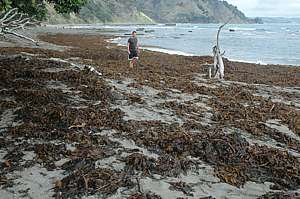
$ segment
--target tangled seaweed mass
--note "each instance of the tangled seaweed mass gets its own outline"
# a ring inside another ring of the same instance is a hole
[[[105,42],[106,37],[88,35],[40,35],[41,40],[65,46],[73,46],[63,52],[39,49],[23,48],[2,48],[0,60],[0,111],[1,115],[0,130],[0,184],[1,190],[17,191],[18,196],[31,197],[34,191],[21,175],[26,171],[37,168],[45,179],[52,172],[56,172],[47,190],[50,195],[44,197],[69,198],[80,198],[84,196],[95,196],[106,198],[116,195],[121,198],[140,199],[154,199],[165,198],[165,194],[175,193],[170,198],[219,198],[216,191],[202,192],[203,187],[225,184],[233,192],[247,186],[249,182],[260,184],[270,183],[269,189],[256,193],[258,198],[300,198],[296,191],[300,188],[300,130],[299,91],[295,87],[300,85],[300,69],[291,67],[267,66],[260,66],[226,61],[226,66],[230,65],[228,73],[229,81],[218,82],[204,78],[205,70],[199,66],[210,61],[211,57],[187,57],[148,52],[143,52],[143,58],[138,68],[128,71],[126,60],[126,50]],[[201,172],[207,173],[207,179],[192,181],[190,176],[201,176]],[[100,76],[87,69],[86,65],[92,65],[104,75]],[[157,181],[166,189],[165,193],[157,191]],[[266,70],[276,71],[270,75],[263,75]],[[26,184],[25,189],[20,189],[20,183]]]

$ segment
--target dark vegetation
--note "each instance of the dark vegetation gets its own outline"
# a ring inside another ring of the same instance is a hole
[[[0,11],[6,11],[12,8],[18,8],[20,12],[25,13],[31,16],[35,16],[38,20],[44,20],[46,17],[47,11],[45,5],[45,1],[43,0],[1,0],[0,3]],[[47,0],[47,2],[53,4],[56,11],[60,13],[69,13],[73,12],[77,13],[79,12],[81,7],[88,1],[86,0],[63,0],[65,1],[59,0]]]

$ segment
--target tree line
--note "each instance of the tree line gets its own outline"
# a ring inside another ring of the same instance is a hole
[[[29,16],[33,16],[38,20],[42,20],[46,19],[47,14],[46,3],[48,3],[52,4],[57,12],[63,14],[68,14],[73,12],[77,14],[80,10],[80,8],[89,0],[0,0],[0,12],[4,12],[9,10],[13,8],[17,8],[20,12],[28,14]]]

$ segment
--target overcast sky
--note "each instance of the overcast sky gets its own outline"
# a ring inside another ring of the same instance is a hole
[[[273,17],[277,16],[286,17],[300,17],[300,0],[226,0],[231,4],[235,5],[248,16],[250,17],[254,17],[259,16],[257,17],[269,16]]]

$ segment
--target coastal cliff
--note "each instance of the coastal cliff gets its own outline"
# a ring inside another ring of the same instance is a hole
[[[259,19],[248,19],[237,7],[230,4],[227,1],[211,0],[135,0],[90,0],[81,10],[78,15],[58,15],[50,5],[48,6],[49,16],[49,23],[57,24],[58,23],[219,23],[231,19],[232,23],[258,23]]]

